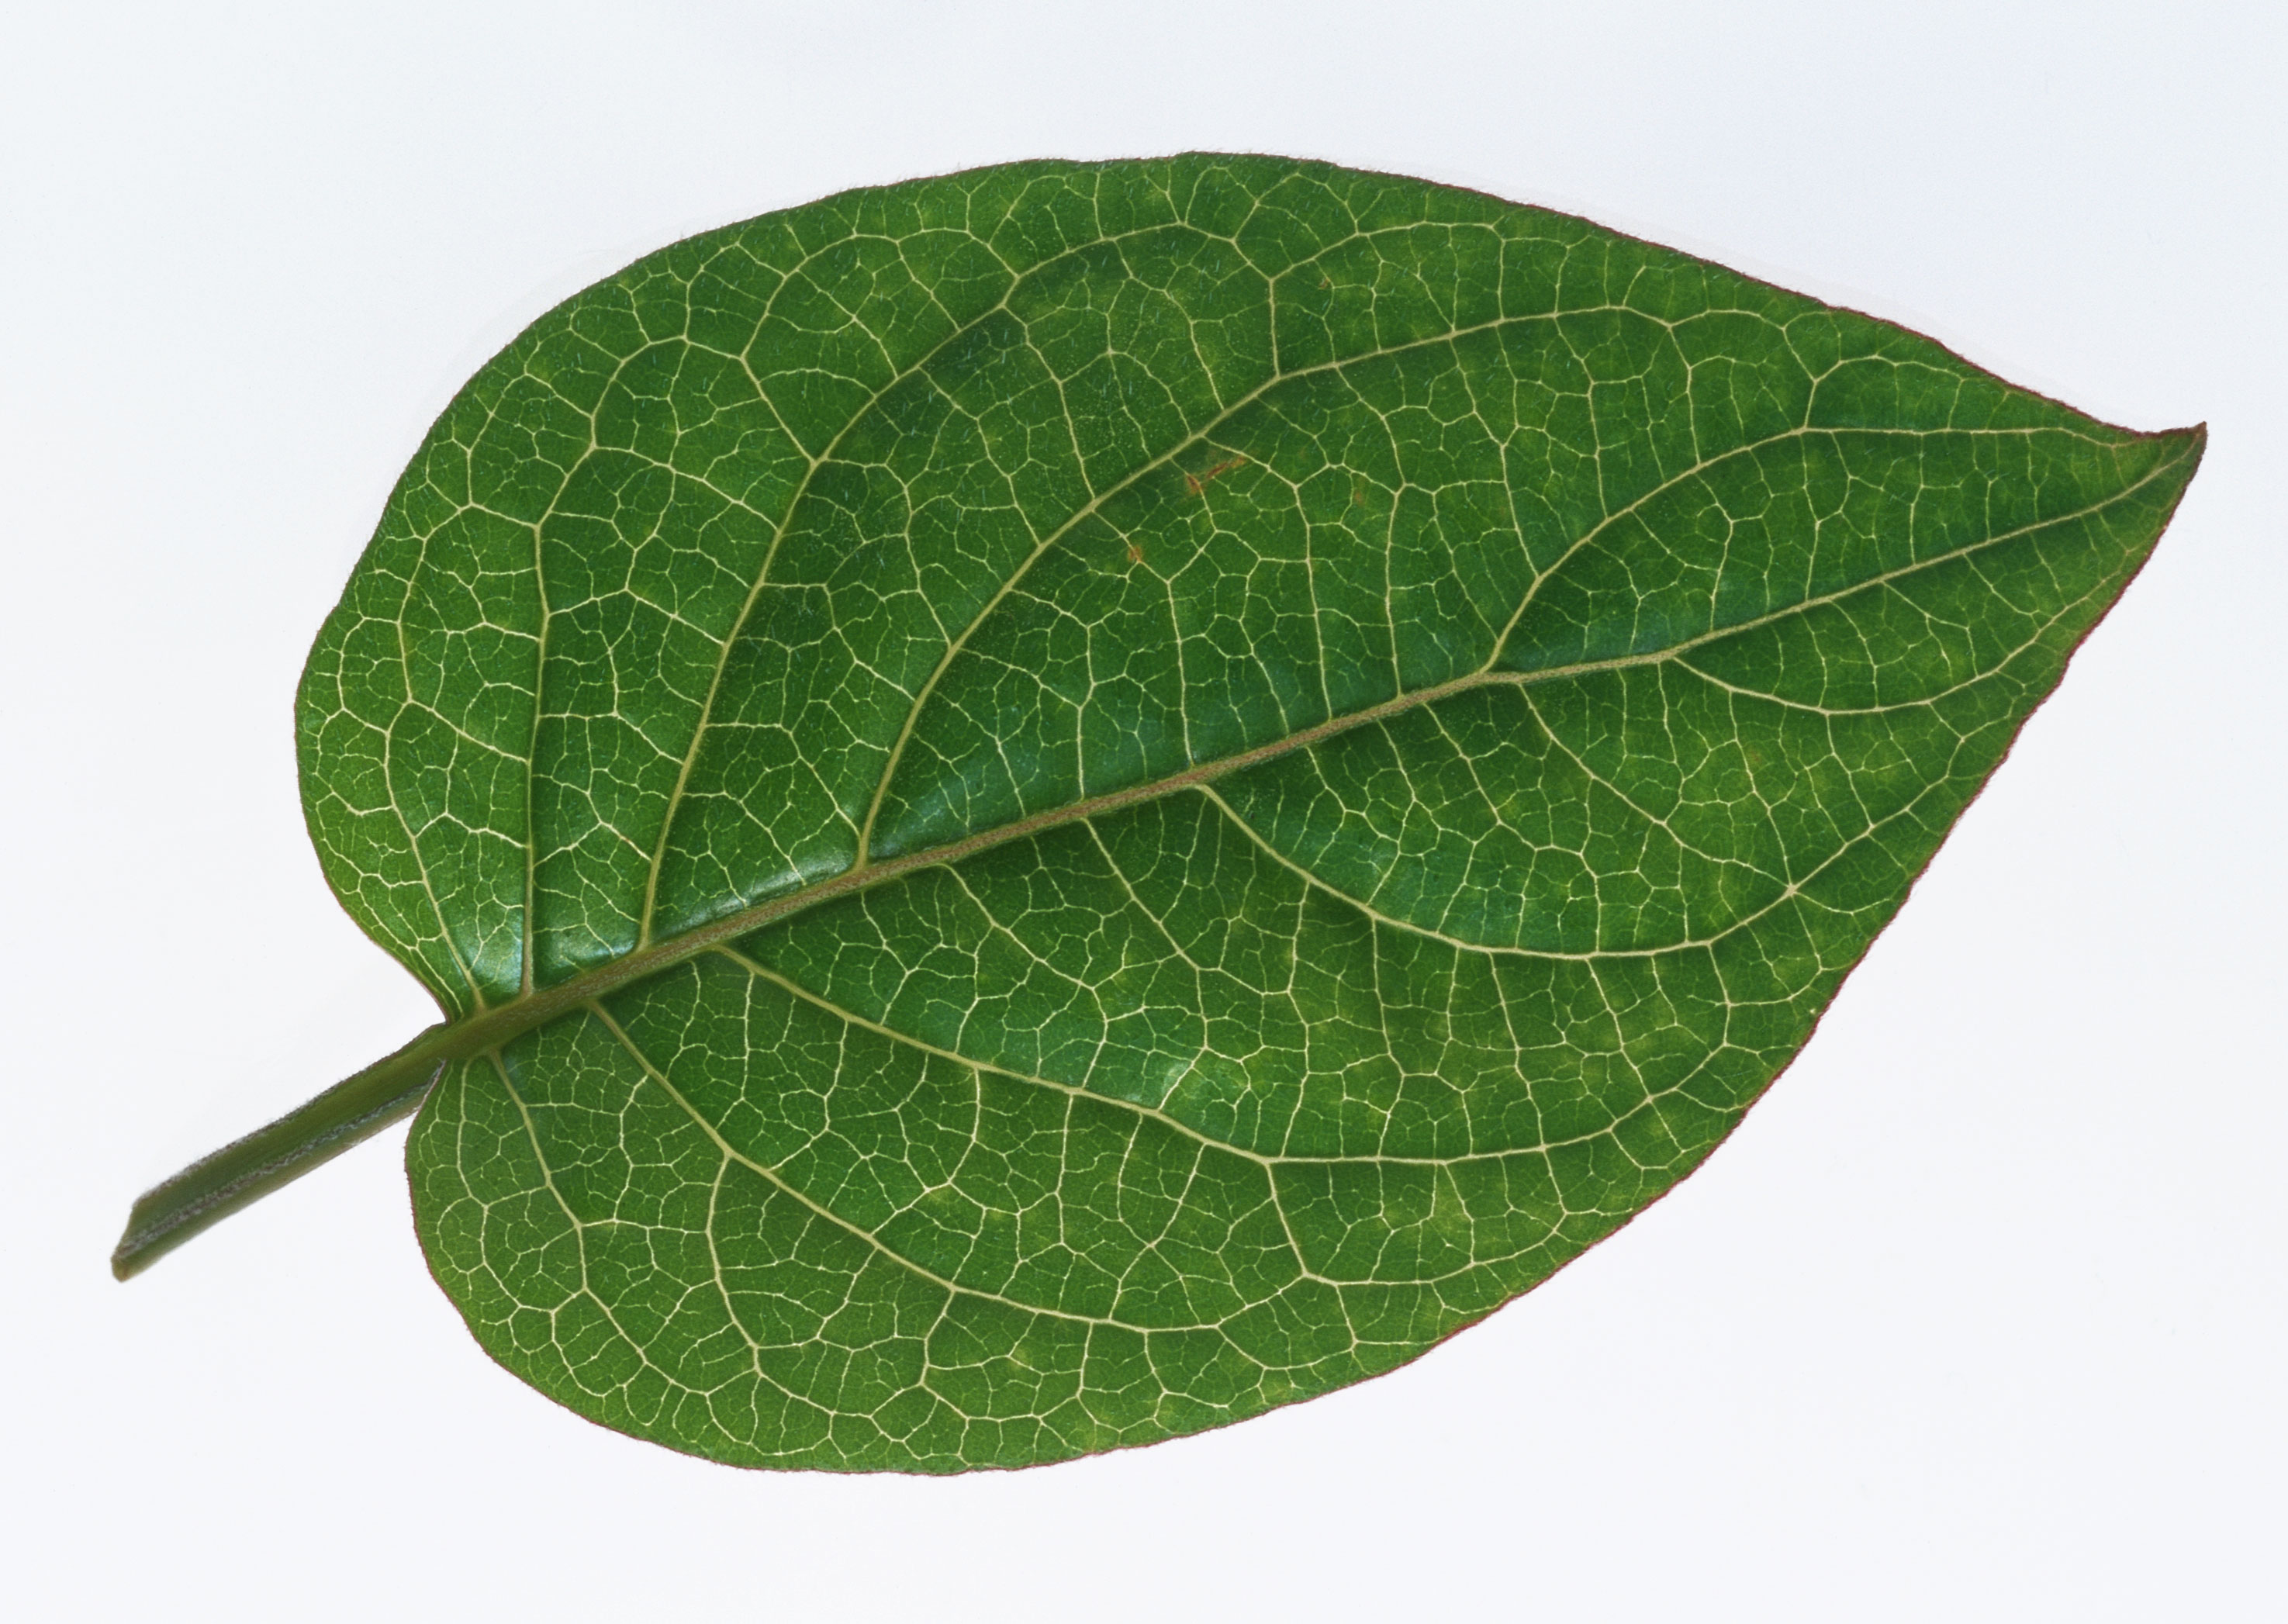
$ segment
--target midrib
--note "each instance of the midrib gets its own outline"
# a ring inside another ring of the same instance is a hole
[[[2008,530],[1776,610],[1652,651],[1524,672],[1479,669],[1180,772],[1084,799],[915,852],[855,864],[840,874],[735,911],[488,1010],[430,1030],[413,1044],[429,1060],[461,1060],[498,1047],[569,1011],[813,907],[888,883],[920,869],[954,863],[998,846],[1191,788],[1455,695],[1482,688],[1537,685],[1680,659],[1696,648],[2025,537],[2036,532],[2078,521],[2129,500],[2181,464],[2189,451],[2158,463],[2138,480],[2094,504]]]

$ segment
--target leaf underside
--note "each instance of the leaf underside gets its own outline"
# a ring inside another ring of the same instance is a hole
[[[1386,1371],[1542,1280],[1690,1172],[1783,1066],[2084,636],[2143,561],[2199,457],[2199,433],[2133,434],[2000,383],[1919,337],[1567,218],[1419,182],[1282,160],[1195,155],[1168,162],[1013,165],[838,196],[674,244],[548,314],[469,383],[417,453],[308,663],[298,714],[309,827],[343,903],[458,1017],[502,1009],[743,913],[771,919],[446,1070],[408,1142],[418,1232],[435,1274],[494,1358],[583,1415],[671,1447],[745,1465],[940,1471],[1037,1463],[1210,1428]]]

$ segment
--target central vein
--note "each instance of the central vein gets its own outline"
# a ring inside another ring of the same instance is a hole
[[[921,851],[880,860],[860,860],[838,875],[732,911],[676,936],[647,944],[623,957],[427,1034],[413,1049],[430,1058],[463,1058],[493,1049],[569,1010],[797,913],[922,869],[951,864],[1002,844],[1210,783],[1280,757],[1480,687],[1532,685],[1672,661],[1706,645],[1991,548],[2125,502],[2177,465],[2173,458],[2090,509],[2054,515],[1874,575],[1824,594],[1651,651],[1523,672],[1481,669],[1215,760],[1192,764],[1177,772],[1074,802]]]

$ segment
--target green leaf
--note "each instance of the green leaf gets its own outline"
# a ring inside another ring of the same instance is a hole
[[[1031,1464],[1206,1429],[1387,1371],[1542,1280],[1691,1171],[1776,1075],[2159,533],[2200,457],[2201,432],[2131,433],[1999,382],[1919,337],[1569,218],[1426,183],[1275,159],[1194,156],[1167,162],[1013,165],[843,195],[675,244],[547,315],[469,383],[417,453],[307,665],[298,723],[309,828],[343,904],[434,992],[453,1019],[375,1071],[371,1100],[427,1098],[407,1148],[422,1246],[483,1347],[551,1398],[624,1432],[736,1464],[933,1471]]]

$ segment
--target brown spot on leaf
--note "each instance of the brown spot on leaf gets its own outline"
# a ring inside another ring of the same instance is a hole
[[[1225,473],[1245,464],[1248,459],[1243,455],[1235,455],[1231,457],[1214,464],[1196,475],[1187,472],[1184,476],[1188,491],[1194,495],[1203,495],[1207,484]]]

